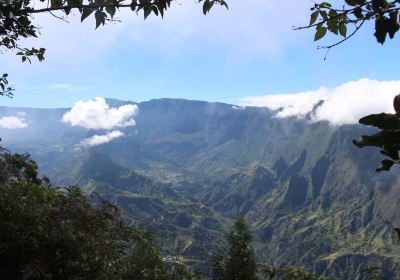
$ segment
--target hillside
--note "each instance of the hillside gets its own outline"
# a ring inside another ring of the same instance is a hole
[[[103,132],[74,127],[60,121],[67,109],[41,109],[0,107],[0,116],[14,116],[23,111],[29,127],[21,129],[0,129],[3,146],[15,152],[29,152],[42,168],[41,172],[49,176],[55,184],[64,186],[78,184],[89,194],[97,192],[103,197],[119,205],[130,222],[158,231],[166,254],[184,255],[191,259],[206,260],[212,249],[223,240],[232,220],[242,214],[250,224],[258,257],[262,260],[279,265],[299,265],[338,279],[354,279],[365,266],[380,265],[392,279],[395,272],[400,272],[400,245],[393,230],[400,222],[396,205],[400,204],[399,170],[395,169],[390,173],[375,173],[375,166],[381,157],[376,150],[361,150],[351,144],[351,140],[370,131],[357,125],[333,126],[326,122],[311,123],[305,119],[275,117],[275,112],[265,108],[238,108],[228,104],[169,99],[162,99],[138,103],[139,113],[135,118],[136,125],[120,128],[124,136],[105,144],[89,148],[76,147],[82,139]],[[107,100],[112,107],[129,103],[116,100]]]

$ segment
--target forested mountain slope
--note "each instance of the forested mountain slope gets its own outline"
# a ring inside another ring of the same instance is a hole
[[[103,132],[74,127],[60,121],[67,109],[37,109],[0,107],[0,117],[24,113],[29,126],[21,129],[0,129],[3,145],[12,151],[29,152],[42,168],[41,172],[50,176],[54,184],[64,185],[79,184],[89,193],[98,192],[104,197],[121,206],[130,221],[157,230],[167,252],[204,260],[219,241],[223,240],[232,220],[242,214],[250,224],[259,258],[278,265],[303,265],[321,274],[333,276],[339,279],[354,279],[364,266],[379,265],[393,278],[393,273],[400,271],[400,245],[392,228],[400,224],[400,216],[396,206],[400,204],[399,170],[395,168],[389,173],[375,173],[375,167],[381,156],[376,150],[358,149],[350,141],[370,131],[357,125],[333,126],[326,122],[313,123],[306,119],[275,117],[275,112],[265,108],[241,108],[226,104],[170,99],[162,99],[138,103],[139,112],[135,119],[136,125],[120,128],[125,135],[105,144],[89,148],[78,147],[79,142],[83,139]],[[107,100],[111,106],[136,103]]]

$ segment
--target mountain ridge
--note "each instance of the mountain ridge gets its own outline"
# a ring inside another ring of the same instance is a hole
[[[29,151],[42,167],[41,172],[49,175],[57,185],[79,184],[90,193],[95,191],[121,206],[131,220],[149,221],[159,213],[169,213],[170,217],[163,227],[161,239],[172,245],[165,249],[167,253],[175,252],[192,257],[197,254],[205,259],[213,246],[224,239],[233,219],[242,214],[251,225],[258,258],[279,265],[301,265],[327,276],[340,275],[339,279],[356,279],[366,262],[382,266],[386,274],[400,272],[399,243],[393,230],[400,222],[396,207],[400,203],[399,172],[397,167],[390,173],[375,173],[375,164],[380,158],[379,152],[369,149],[359,149],[350,142],[362,134],[368,134],[372,130],[358,125],[333,126],[326,122],[312,122],[294,117],[278,119],[272,109],[252,107],[236,109],[229,104],[169,99],[163,99],[138,103],[113,100],[111,106],[136,104],[139,108],[135,126],[119,128],[125,135],[108,143],[87,149],[76,149],[76,144],[84,138],[91,136],[94,132],[59,122],[62,111],[43,111],[35,109],[27,116],[34,126],[25,130],[25,136],[34,133],[33,139],[20,136],[23,130],[10,132],[0,128],[5,147],[18,152]],[[149,195],[146,189],[171,190],[177,197],[162,197],[156,192]],[[114,170],[112,175],[103,170],[103,179],[93,167],[102,164]],[[21,109],[0,108],[0,118],[11,111],[15,114]],[[217,240],[210,246],[205,245],[207,240]],[[352,262],[348,269],[342,267],[345,262]],[[121,190],[123,180],[130,183]],[[87,161],[97,153],[97,160]],[[51,116],[59,116],[58,120],[51,120]],[[47,120],[42,125],[39,120]]]

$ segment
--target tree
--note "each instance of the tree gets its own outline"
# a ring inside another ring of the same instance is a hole
[[[3,151],[0,155],[0,279],[119,279],[162,280],[172,279],[164,270],[161,257],[152,237],[145,231],[133,228],[125,224],[117,207],[103,200],[99,197],[94,197],[91,204],[78,187],[72,187],[61,189],[51,186],[47,178],[39,178],[37,173],[38,167],[29,155],[10,154]]]
[[[77,278],[106,278],[108,273],[115,275],[119,274],[114,269],[124,255],[119,252],[126,249],[129,243],[138,240],[136,234],[123,224],[116,208],[102,201],[98,203],[96,207],[92,207],[76,186],[68,188],[64,191],[52,187],[44,180],[37,175],[37,166],[28,155],[15,155],[4,153],[0,158],[0,258],[0,279],[67,279],[69,275],[73,275]],[[108,268],[112,264],[113,268]]]
[[[127,271],[123,279],[130,280],[134,275],[134,279],[147,280],[166,280],[170,278],[164,270],[164,267],[160,253],[158,248],[155,244],[155,236],[152,234],[146,232],[146,234],[143,242],[138,243],[133,250],[131,257],[128,260]]]
[[[243,218],[240,218],[235,221],[234,229],[229,233],[228,238],[229,248],[225,266],[225,279],[230,280],[250,280],[257,279],[256,275],[257,271],[257,266],[255,258],[253,249],[250,243],[252,238],[249,230]]]
[[[211,262],[212,268],[211,267],[212,279],[215,280],[224,280],[225,267],[223,249],[221,248],[217,248],[213,253],[211,258]]]

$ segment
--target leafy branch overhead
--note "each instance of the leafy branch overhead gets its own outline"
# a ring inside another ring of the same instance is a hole
[[[387,37],[393,39],[395,35],[400,28],[399,19],[400,1],[374,0],[346,0],[335,8],[331,3],[325,2],[317,3],[311,8],[311,12],[309,25],[295,28],[297,29],[315,28],[314,41],[317,41],[325,37],[328,33],[342,37],[342,39],[331,45],[321,47],[328,49],[338,45],[349,39],[358,32],[366,21],[373,20],[375,23],[375,31],[374,35],[379,43],[384,44]]]
[[[37,37],[38,33],[38,26],[33,21],[33,15],[40,13],[48,13],[61,19],[65,19],[70,14],[72,10],[78,11],[82,22],[90,16],[94,16],[96,29],[101,25],[105,25],[107,21],[113,21],[118,11],[123,8],[128,8],[137,14],[142,12],[145,19],[152,14],[163,17],[165,12],[170,8],[172,0],[71,0],[41,0],[37,1],[27,0],[9,0],[0,2],[0,49],[16,50],[23,62],[27,61],[31,62],[31,57],[35,57],[40,61],[44,60],[45,48],[28,48],[20,46],[19,40],[23,38]],[[197,0],[198,4],[202,2],[204,14],[208,13],[212,7],[216,4],[227,7],[227,3],[223,0]],[[41,3],[38,8],[37,2]]]

